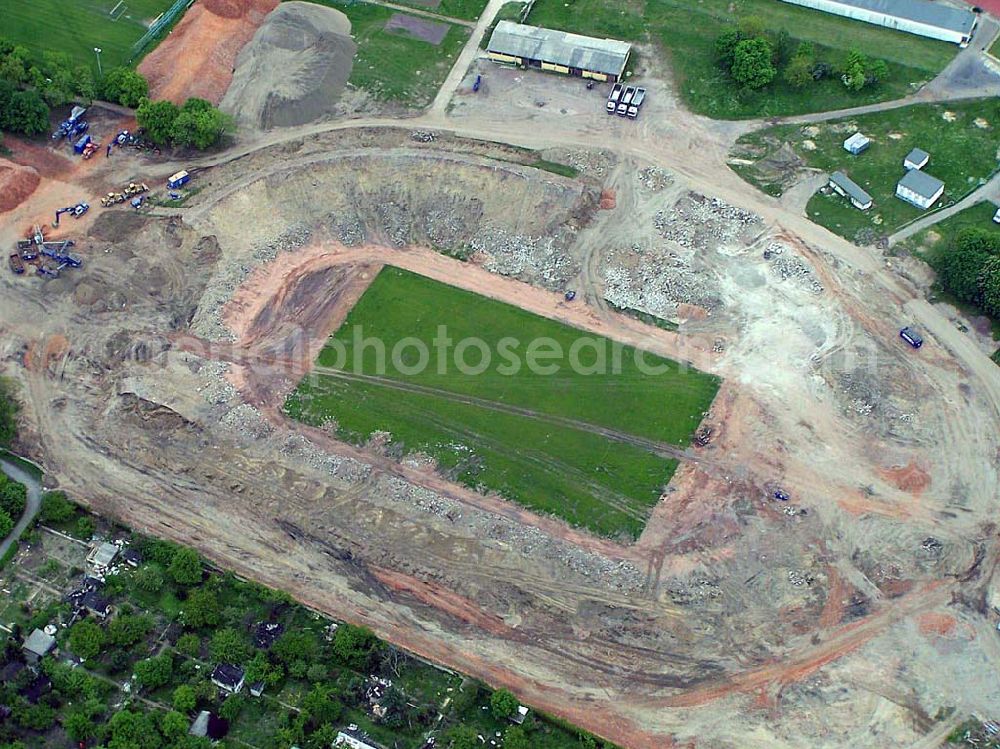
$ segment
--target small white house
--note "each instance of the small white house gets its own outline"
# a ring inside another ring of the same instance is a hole
[[[860,210],[868,210],[873,204],[873,200],[869,194],[842,171],[837,171],[830,175],[828,184],[836,193],[849,199],[852,205]]]
[[[857,131],[843,142],[843,148],[847,151],[854,155],[858,155],[866,150],[870,147],[870,139],[861,133]]]
[[[998,208],[993,217],[992,221],[1000,225],[1000,208]]]
[[[917,170],[921,169],[928,164],[930,157],[929,153],[919,148],[913,148],[904,159],[903,165],[906,170]]]
[[[897,183],[896,196],[905,201],[919,208],[926,209],[930,208],[942,195],[945,187],[944,182],[918,169],[914,169],[907,172],[905,176]]]

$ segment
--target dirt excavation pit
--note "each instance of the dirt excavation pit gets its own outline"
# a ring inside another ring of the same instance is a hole
[[[278,0],[206,0],[194,4],[162,43],[157,46],[138,66],[138,71],[148,79],[150,97],[154,99],[166,99],[179,104],[191,97],[203,98],[218,105],[230,84],[238,55],[268,14],[278,5]]]
[[[5,159],[0,159],[0,212],[11,211],[28,198],[37,188],[40,182],[40,177],[37,171],[33,168],[17,164]]]
[[[240,126],[264,129],[295,126],[319,121],[335,112],[337,103],[350,75],[356,46],[350,35],[350,21],[341,11],[311,3],[285,2],[270,14],[238,57],[231,85],[222,101],[221,108],[235,117]]]

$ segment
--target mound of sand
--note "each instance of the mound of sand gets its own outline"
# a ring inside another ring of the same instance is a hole
[[[40,180],[39,174],[34,168],[20,165],[5,159],[0,159],[0,212],[6,212],[14,209],[30,196],[38,187]]]
[[[241,126],[265,129],[300,125],[314,122],[332,114],[350,73],[356,45],[349,35],[351,24],[344,14],[334,9],[306,2],[284,2],[267,17],[250,42],[239,55],[232,82],[221,104],[223,110],[233,115]]]
[[[169,100],[179,104],[189,97],[199,97],[216,104],[221,101],[232,79],[232,72],[238,55],[268,14],[278,5],[278,0],[204,0],[194,4],[164,41],[153,50],[139,65],[138,71],[148,79],[151,98]]]

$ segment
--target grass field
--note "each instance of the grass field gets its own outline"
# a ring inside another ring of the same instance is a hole
[[[610,4],[601,0],[536,0],[527,23],[637,42],[649,39],[662,47],[679,83],[679,93],[692,111],[722,119],[786,115],[843,108],[898,98],[912,91],[914,85],[929,80],[954,57],[957,47],[772,0],[627,0]],[[770,31],[787,30],[793,39],[815,43],[817,59],[837,63],[852,47],[883,59],[889,64],[890,78],[875,88],[858,93],[848,92],[838,80],[829,79],[797,91],[779,80],[761,91],[744,96],[715,65],[714,41],[724,26],[743,16],[758,16]]]
[[[435,45],[402,33],[384,31],[385,24],[396,11],[382,6],[361,2],[346,4],[330,0],[312,0],[337,9],[347,15],[351,23],[351,33],[357,43],[357,50],[349,82],[356,87],[368,91],[378,99],[397,102],[406,106],[421,107],[430,103],[443,82],[470,34],[467,27],[449,24],[448,33],[440,45]]]
[[[358,347],[355,330],[384,341],[388,351],[407,336],[424,342],[432,353],[440,324],[455,343],[477,336],[493,353],[503,350],[501,339],[508,336],[518,339],[514,349],[524,361],[529,342],[547,338],[567,353],[583,333],[506,305],[390,267],[379,275],[319,357],[319,367],[339,367],[363,377],[322,374],[305,379],[289,399],[285,409],[294,417],[316,426],[334,418],[343,437],[360,444],[376,431],[388,431],[397,450],[426,452],[436,458],[443,471],[468,486],[493,490],[527,507],[558,516],[601,535],[637,538],[654,503],[676,468],[676,461],[651,453],[642,439],[685,446],[711,403],[719,384],[716,378],[649,355],[646,360],[663,365],[665,371],[657,375],[644,374],[635,363],[633,350],[622,346],[620,373],[582,374],[569,368],[567,358],[555,359],[560,371],[549,375],[523,367],[515,374],[505,373],[497,357],[481,374],[462,374],[451,365],[441,370],[433,357],[429,367],[412,374],[420,356],[409,347],[400,360],[380,366],[374,346]],[[598,362],[592,346],[578,357],[585,367]],[[481,362],[479,350],[471,347],[465,359],[472,367]],[[616,431],[618,440],[591,430],[593,426]],[[604,339],[592,338],[596,345],[611,345]],[[345,356],[338,362],[338,346]]]
[[[102,48],[101,59],[103,70],[128,63],[133,44],[141,38],[153,20],[172,5],[171,0],[124,0],[128,10],[116,21],[110,20],[109,13],[118,0],[34,0],[27,2],[16,0],[4,0],[0,35],[27,48],[34,54],[49,51],[65,52],[76,62],[97,69],[94,47]]]
[[[395,0],[396,4],[404,5],[416,8],[446,17],[472,21],[478,19],[486,5],[486,0],[442,0],[437,7],[432,7],[428,4],[419,0]]]

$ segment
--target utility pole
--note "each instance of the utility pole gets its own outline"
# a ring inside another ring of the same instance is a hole
[[[102,68],[100,54],[103,50],[99,47],[94,47],[94,51],[96,55],[99,72],[99,76],[103,78],[103,73]]]

